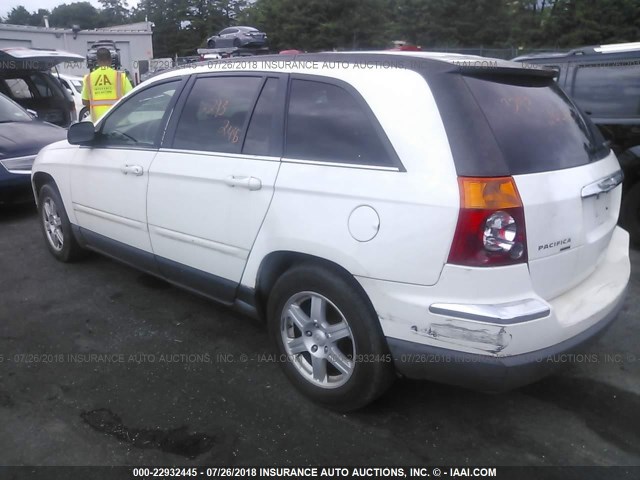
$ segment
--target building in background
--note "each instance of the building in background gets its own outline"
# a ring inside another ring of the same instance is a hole
[[[0,24],[0,48],[15,47],[40,48],[63,50],[85,56],[90,46],[97,41],[106,39],[114,41],[120,52],[122,68],[127,70],[136,84],[140,81],[139,76],[139,66],[142,61],[148,65],[149,60],[153,58],[152,37],[152,22],[139,22],[130,24],[87,30],[81,30],[77,28],[55,28]],[[88,73],[87,64],[60,64],[58,68],[61,73],[72,75],[81,76]]]

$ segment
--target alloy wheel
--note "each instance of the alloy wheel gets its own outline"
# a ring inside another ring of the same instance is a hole
[[[62,221],[60,217],[55,203],[52,198],[48,197],[44,201],[42,213],[42,219],[47,239],[50,245],[57,251],[61,251],[64,245],[64,237],[62,227]]]
[[[352,331],[345,317],[335,304],[321,294],[314,292],[301,292],[294,295],[286,302],[282,311],[280,329],[287,360],[293,364],[300,375],[314,385],[324,388],[337,388],[346,383],[352,375],[354,370],[356,353],[355,343]]]

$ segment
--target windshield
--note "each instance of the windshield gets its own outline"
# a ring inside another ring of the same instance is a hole
[[[31,121],[32,119],[30,115],[17,105],[13,102],[2,95],[0,95],[0,123],[14,122],[25,121]]]

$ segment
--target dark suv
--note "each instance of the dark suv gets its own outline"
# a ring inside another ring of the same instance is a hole
[[[99,40],[91,45],[87,53],[86,59],[89,70],[94,70],[97,66],[97,50],[100,48],[105,48],[110,51],[112,60],[112,67],[115,69],[120,69],[121,67],[120,49],[117,47],[115,42],[111,40]]]
[[[625,175],[620,222],[629,232],[636,246],[640,245],[640,42],[632,43],[585,47],[572,50],[566,53],[539,54],[519,57],[513,60],[525,63],[541,64],[557,71],[556,79],[559,84],[600,129],[617,155]]]

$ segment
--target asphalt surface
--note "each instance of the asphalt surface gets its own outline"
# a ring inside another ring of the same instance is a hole
[[[115,262],[95,255],[78,264],[61,264],[47,253],[33,206],[0,208],[0,455],[0,465],[395,465],[409,464],[498,465],[640,465],[640,368],[639,327],[640,252],[632,252],[632,276],[627,302],[618,320],[597,343],[588,348],[589,356],[567,364],[561,373],[528,387],[496,396],[431,383],[399,379],[383,398],[360,412],[346,415],[332,413],[307,401],[293,389],[269,354],[273,353],[264,325]]]

